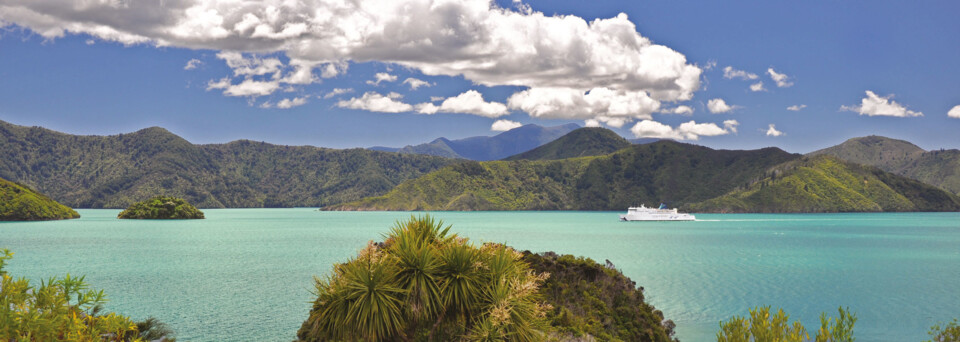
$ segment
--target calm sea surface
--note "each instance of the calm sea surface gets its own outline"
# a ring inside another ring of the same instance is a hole
[[[927,338],[926,331],[934,323],[960,317],[960,213],[774,215],[770,214],[696,215],[700,221],[659,223],[619,222],[614,212],[440,212],[433,214],[454,226],[454,231],[475,241],[504,242],[517,248],[588,256],[602,263],[607,258],[645,290],[646,298],[677,323],[677,335],[684,341],[714,341],[719,322],[759,304],[781,307],[812,330],[818,328],[818,314],[824,310],[836,317],[837,306],[847,306],[859,316],[855,331],[859,341],[919,341]],[[395,220],[409,218],[410,212],[319,212],[309,209],[206,209],[206,221],[144,221],[115,219],[118,210],[79,210],[82,216],[79,220],[0,224],[0,248],[11,248],[16,254],[7,270],[13,275],[37,280],[63,274],[84,275],[94,288],[104,289],[110,299],[106,309],[141,319],[151,315],[173,326],[180,341],[290,341],[308,313],[312,299],[313,276],[328,272],[333,264],[354,255],[368,240],[378,240]]]

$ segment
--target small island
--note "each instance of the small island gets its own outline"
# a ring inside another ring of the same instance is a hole
[[[180,198],[165,196],[157,196],[145,201],[135,203],[121,212],[118,216],[119,219],[204,219],[204,214],[191,204]]]
[[[32,221],[55,220],[79,218],[80,216],[76,211],[53,200],[35,191],[24,185],[8,181],[4,179],[0,178],[0,221]]]

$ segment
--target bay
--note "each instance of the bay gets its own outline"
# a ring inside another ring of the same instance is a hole
[[[696,222],[618,222],[615,212],[435,212],[435,216],[454,226],[452,230],[477,242],[504,242],[516,248],[588,256],[599,262],[610,261],[645,289],[646,299],[677,323],[677,336],[684,341],[714,341],[719,322],[759,305],[780,307],[812,329],[816,329],[820,312],[836,315],[837,306],[847,306],[859,316],[855,331],[859,341],[921,341],[932,324],[960,316],[960,293],[960,213],[798,214],[699,214]],[[139,319],[152,315],[174,327],[180,341],[290,341],[308,313],[312,300],[313,276],[328,273],[333,263],[345,261],[371,240],[378,240],[396,220],[408,218],[411,212],[319,212],[312,209],[206,209],[206,220],[178,221],[116,220],[117,210],[80,210],[80,220],[0,223],[0,248],[8,248],[17,253],[8,266],[9,273],[38,281],[58,274],[84,275],[93,288],[104,289],[110,299],[106,308]]]

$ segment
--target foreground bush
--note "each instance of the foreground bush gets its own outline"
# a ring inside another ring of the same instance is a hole
[[[953,321],[947,324],[941,322],[930,328],[929,334],[932,338],[929,342],[960,342],[960,323],[956,318]]]
[[[717,342],[800,342],[809,341],[809,335],[804,327],[797,321],[789,324],[789,316],[781,309],[771,316],[769,306],[753,308],[749,310],[750,315],[749,319],[739,316],[735,316],[728,321],[720,323],[720,330],[717,334]],[[822,313],[820,317],[821,327],[817,332],[814,341],[819,342],[854,342],[853,328],[857,318],[855,314],[850,314],[847,309],[839,307],[839,318],[831,318]]]
[[[539,290],[544,301],[553,307],[546,315],[552,329],[549,340],[574,341],[610,341],[665,342],[672,341],[674,322],[664,319],[663,313],[644,301],[643,287],[637,288],[636,283],[622,274],[610,261],[600,264],[589,258],[561,255],[551,252],[536,254],[524,252],[523,260],[529,263],[531,268],[537,272],[551,274]]]
[[[6,249],[0,249],[0,320],[0,341],[141,341],[147,336],[154,340],[173,341],[164,337],[172,335],[168,330],[159,330],[153,328],[166,328],[154,320],[147,325],[134,322],[127,317],[113,313],[100,314],[100,305],[107,301],[103,291],[90,290],[83,277],[72,277],[68,275],[62,278],[55,277],[41,283],[39,287],[30,285],[29,280],[21,278],[15,280],[3,270],[6,262],[12,258],[13,253]]]
[[[316,279],[316,300],[309,316],[298,333],[298,339],[305,341],[380,341],[409,340],[452,341],[456,340],[479,341],[539,341],[545,338],[545,307],[536,293],[540,285],[548,275],[535,273],[521,259],[522,255],[508,246],[497,244],[472,245],[465,239],[449,233],[449,226],[426,216],[397,223],[381,244],[371,242],[354,259],[335,265],[331,275]]]

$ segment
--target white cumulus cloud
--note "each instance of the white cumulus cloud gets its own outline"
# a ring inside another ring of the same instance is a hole
[[[420,87],[429,87],[433,85],[432,83],[415,78],[407,78],[401,83],[404,84],[408,84],[412,90],[416,90]]]
[[[687,115],[691,115],[694,113],[694,109],[692,107],[684,105],[680,105],[672,108],[667,108],[659,110],[658,113],[669,114]]]
[[[508,131],[512,129],[517,128],[522,126],[522,124],[518,122],[509,120],[502,119],[494,122],[491,127],[491,131]]]
[[[766,134],[766,136],[778,137],[783,135],[785,134],[781,131],[780,131],[775,128],[775,124],[769,124],[768,129],[765,134]]]
[[[763,85],[763,83],[762,81],[750,85],[749,89],[754,92],[759,92],[766,91],[766,90]]]
[[[892,100],[893,94],[889,95],[885,97],[881,97],[869,90],[866,90],[866,97],[862,99],[860,106],[841,106],[840,111],[850,111],[859,113],[860,115],[875,116],[910,117],[924,116],[922,112],[913,111],[908,109],[903,105]]]
[[[598,120],[594,119],[588,119],[584,121],[584,127],[599,127],[602,125],[601,124]]]
[[[489,102],[485,101],[480,93],[475,90],[469,90],[456,96],[445,99],[438,108],[440,112],[471,114],[488,117],[497,117],[505,115],[509,112],[506,105],[496,102]]]
[[[715,136],[724,135],[736,132],[736,127],[740,124],[735,120],[725,120],[723,128],[713,123],[697,123],[692,120],[681,124],[675,128],[665,124],[650,120],[643,120],[634,125],[630,131],[638,138],[654,138],[680,140],[698,140],[702,136]]]
[[[799,104],[801,105],[793,105],[786,108],[787,110],[794,111],[799,111],[807,107],[807,105],[803,104]]]
[[[198,67],[204,63],[201,60],[197,59],[192,59],[187,62],[183,69],[186,70],[192,70],[197,68]]]
[[[279,87],[279,83],[272,81],[259,81],[251,79],[246,79],[238,84],[233,84],[228,76],[219,80],[213,81],[208,81],[207,90],[222,89],[224,95],[238,97],[255,97],[269,95],[276,91]]]
[[[257,1],[215,0],[121,1],[59,0],[11,0],[0,3],[0,25],[18,25],[49,39],[83,33],[98,39],[123,43],[211,50],[232,53],[223,60],[234,69],[234,77],[260,77],[232,82],[313,82],[312,69],[319,69],[322,79],[346,74],[349,63],[378,61],[415,70],[429,76],[462,77],[471,82],[486,86],[519,86],[522,106],[517,107],[543,118],[571,117],[564,111],[554,109],[565,101],[594,102],[590,109],[573,114],[580,120],[601,116],[630,120],[644,117],[657,110],[661,101],[671,102],[689,100],[700,87],[702,68],[690,63],[683,54],[642,36],[626,14],[589,21],[573,15],[548,15],[525,6],[506,9],[489,0],[438,1],[434,0],[375,1],[273,0]],[[567,99],[550,96],[531,96],[544,90],[561,90]],[[588,99],[586,93],[607,92],[601,99]],[[277,81],[262,79],[280,73]],[[291,62],[277,64],[280,55]],[[622,114],[628,110],[637,110],[631,115]]]
[[[715,114],[722,113],[727,113],[739,107],[733,106],[727,104],[724,99],[718,98],[708,100],[707,107],[710,112]]]
[[[599,87],[585,91],[572,88],[533,88],[518,92],[509,97],[507,101],[510,108],[522,110],[533,117],[542,118],[582,119],[601,118],[625,120],[642,119],[649,119],[651,114],[659,109],[660,102],[651,98],[645,91],[619,91],[604,87]]]
[[[388,73],[382,72],[380,73],[376,73],[375,76],[375,82],[374,80],[370,80],[366,81],[367,84],[376,86],[378,85],[382,82],[393,82],[397,80],[399,78],[395,75],[392,75]]]
[[[334,88],[334,89],[330,91],[323,95],[323,99],[328,99],[336,96],[344,94],[351,93],[355,90],[351,88]]]
[[[954,106],[951,110],[948,111],[947,115],[952,118],[956,118],[960,119],[960,105],[956,105],[958,106]]]
[[[376,92],[367,92],[360,97],[355,97],[350,99],[337,102],[337,107],[372,111],[373,112],[397,113],[404,112],[408,112],[414,109],[412,105],[399,101],[399,97],[396,93],[392,93],[385,96]]]
[[[777,73],[773,68],[768,68],[767,72],[770,75],[771,79],[775,81],[778,87],[784,88],[785,87],[789,87],[793,85],[793,82],[788,81],[789,77],[785,74],[781,73]]]
[[[294,107],[303,105],[307,103],[307,97],[305,96],[303,97],[287,98],[283,99],[277,103],[276,108],[287,109]]]
[[[758,78],[758,74],[751,73],[741,70],[734,69],[732,66],[728,66],[723,69],[724,72],[723,77],[729,79],[754,80]]]

